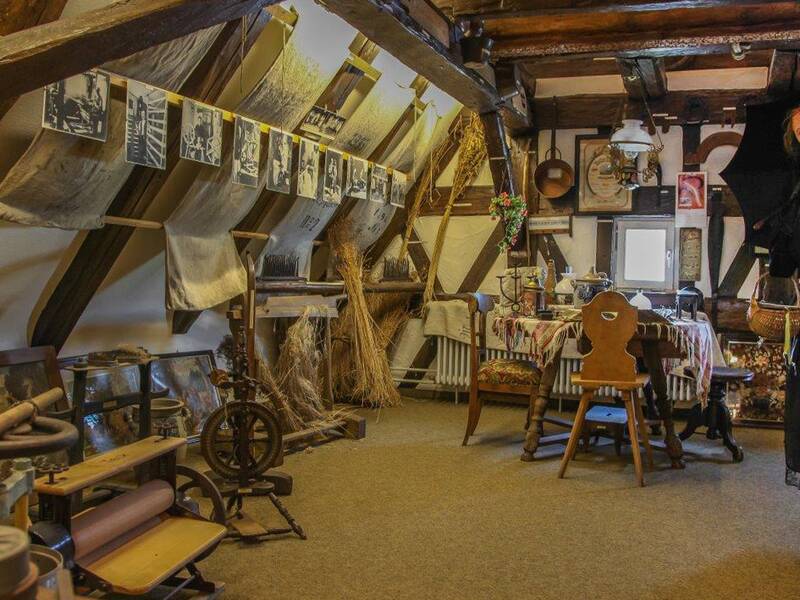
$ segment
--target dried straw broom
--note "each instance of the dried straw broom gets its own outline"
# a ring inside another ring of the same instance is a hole
[[[386,352],[386,343],[370,312],[363,288],[363,256],[349,234],[352,229],[346,220],[332,227],[329,234],[332,248],[336,254],[337,268],[343,279],[348,298],[348,305],[340,315],[336,333],[346,332],[349,343],[350,360],[346,361],[337,353],[334,370],[335,382],[345,382],[336,386],[340,389],[344,387],[351,387],[350,396],[360,400],[362,405],[373,407],[393,406],[401,403],[400,396],[392,378]]]

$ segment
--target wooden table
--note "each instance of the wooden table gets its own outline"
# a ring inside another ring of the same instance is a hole
[[[683,358],[684,354],[678,346],[667,339],[666,330],[656,325],[670,325],[668,321],[653,311],[639,310],[639,330],[628,346],[628,352],[637,358],[646,369],[650,376],[651,383],[645,390],[645,397],[648,403],[648,419],[657,415],[663,424],[665,448],[674,468],[684,468],[682,444],[676,433],[672,413],[672,404],[668,396],[666,375],[663,364],[663,359],[672,358]],[[541,380],[535,397],[531,398],[531,417],[523,449],[522,459],[526,461],[533,460],[535,453],[541,445],[561,442],[566,434],[543,436],[543,425],[545,421],[557,422],[561,426],[569,423],[544,417],[559,367],[560,353],[559,351],[543,369]],[[591,346],[588,340],[583,335],[578,342],[579,350],[582,354],[586,354]]]

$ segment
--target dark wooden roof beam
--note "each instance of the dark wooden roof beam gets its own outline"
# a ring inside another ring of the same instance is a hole
[[[144,49],[220,23],[234,20],[275,3],[280,0],[128,0],[0,37],[0,100],[15,96],[82,72],[111,60],[124,57]]]
[[[667,91],[667,83],[665,63],[663,58],[651,58],[646,57],[628,59],[624,58],[616,59],[626,91],[631,98],[638,99],[645,97],[649,99],[663,97]]]

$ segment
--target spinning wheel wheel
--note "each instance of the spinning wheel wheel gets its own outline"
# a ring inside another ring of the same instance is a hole
[[[177,497],[176,503],[186,510],[222,525],[226,525],[226,515],[222,496],[216,485],[204,474],[184,465],[176,465],[176,493]],[[208,499],[211,505],[208,514],[204,514],[204,506],[198,501],[198,496]]]
[[[201,453],[213,471],[225,479],[243,481],[251,480],[262,474],[275,463],[281,450],[281,431],[279,422],[273,412],[263,405],[253,401],[235,401],[223,405],[211,414],[204,425],[201,437]]]

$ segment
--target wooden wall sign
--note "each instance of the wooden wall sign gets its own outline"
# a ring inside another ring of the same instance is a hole
[[[528,218],[528,229],[530,234],[567,234],[572,235],[572,215],[561,215],[559,216],[533,216]]]
[[[702,230],[699,228],[681,228],[679,236],[679,281],[699,281],[701,278],[702,252]]]

